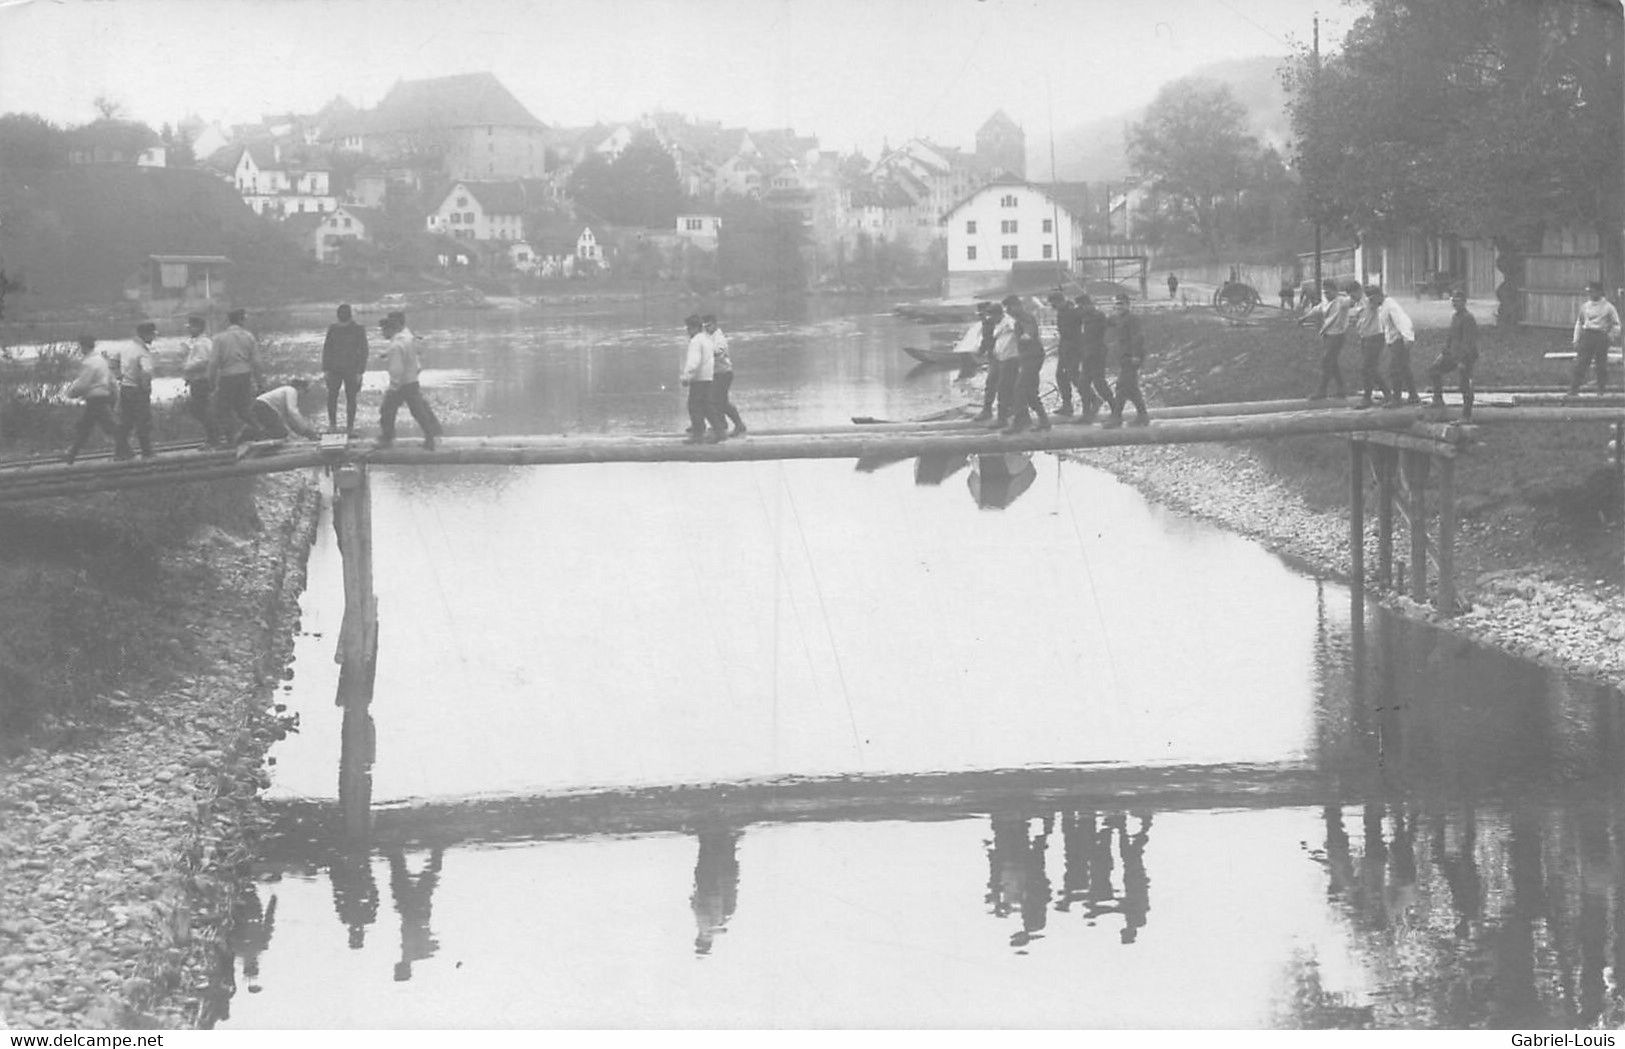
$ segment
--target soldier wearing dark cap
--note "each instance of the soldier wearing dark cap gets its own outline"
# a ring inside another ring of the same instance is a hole
[[[1474,402],[1472,374],[1479,355],[1477,322],[1466,307],[1467,297],[1464,289],[1456,289],[1451,296],[1453,314],[1445,348],[1429,368],[1428,373],[1432,387],[1432,407],[1443,407],[1442,386],[1443,376],[1460,368],[1460,386],[1463,403],[1462,419],[1470,419]]]
[[[354,321],[350,304],[341,304],[337,309],[337,322],[329,326],[324,342],[322,364],[327,394],[327,412],[330,432],[336,430],[337,409],[340,392],[344,394],[346,407],[346,434],[354,434],[356,403],[369,355],[367,336],[363,326]]]
[[[1582,301],[1577,313],[1573,331],[1573,345],[1576,356],[1568,392],[1570,396],[1577,395],[1588,371],[1594,365],[1598,392],[1605,392],[1607,380],[1607,361],[1610,340],[1621,332],[1621,318],[1615,306],[1604,297],[1602,282],[1593,280],[1587,284],[1587,299]]]
[[[723,440],[726,436],[724,417],[712,394],[715,364],[711,341],[704,331],[703,319],[697,314],[691,314],[685,321],[688,337],[687,349],[680,377],[681,385],[687,389],[687,408],[689,415],[688,443],[713,443]],[[712,433],[707,436],[708,424]]]
[[[139,323],[136,329],[137,338],[121,350],[119,356],[119,424],[116,439],[115,459],[127,459],[132,457],[129,439],[133,430],[140,446],[142,458],[152,458],[154,454],[151,441],[152,414],[150,401],[153,372],[151,345],[155,339],[157,327],[153,321]]]
[[[1123,425],[1122,412],[1126,403],[1133,402],[1138,412],[1131,425],[1146,425],[1150,419],[1138,382],[1138,376],[1146,354],[1143,332],[1140,319],[1131,312],[1131,298],[1126,294],[1119,294],[1116,299],[1112,328],[1116,331],[1119,348],[1119,374],[1111,402],[1112,416],[1104,425],[1109,428]]]
[[[387,344],[383,354],[389,376],[388,385],[381,408],[379,445],[387,447],[394,441],[398,409],[404,404],[424,434],[423,447],[431,451],[435,449],[442,432],[441,424],[423,396],[420,383],[421,361],[417,337],[408,327],[404,311],[393,311],[387,315],[380,327]]]
[[[1076,296],[1075,303],[1079,311],[1083,334],[1082,373],[1083,422],[1094,423],[1101,405],[1109,405],[1112,400],[1112,392],[1106,378],[1106,361],[1107,355],[1106,336],[1110,322],[1104,312],[1094,305],[1092,298],[1086,293]]]
[[[730,344],[725,333],[719,328],[715,315],[708,313],[701,318],[705,333],[712,345],[714,368],[712,395],[718,408],[734,427],[727,436],[741,436],[747,429],[738,410],[731,401],[730,393],[735,372],[731,363]]]
[[[1018,433],[1032,425],[1040,431],[1051,428],[1048,416],[1038,392],[1040,375],[1045,355],[1038,322],[1018,296],[1012,295],[1003,300],[1003,305],[1016,324],[1017,370],[1013,400],[1014,410],[1004,432]],[[1032,423],[1030,413],[1037,415],[1037,423]]]
[[[1087,394],[1083,377],[1083,319],[1081,310],[1057,291],[1049,296],[1048,302],[1056,311],[1056,322],[1058,337],[1056,380],[1061,399],[1057,414],[1068,416],[1073,415],[1072,390],[1076,389],[1081,407],[1086,402]]]
[[[229,416],[235,416],[240,426],[227,439],[227,443],[235,443],[242,438],[254,436],[257,432],[252,406],[259,382],[258,341],[244,326],[247,313],[239,308],[228,312],[228,327],[214,337],[211,357],[208,369],[208,378],[213,389],[216,406],[223,423],[229,424]]]
[[[1377,286],[1364,287],[1357,281],[1351,281],[1344,287],[1351,301],[1349,314],[1350,328],[1358,340],[1361,356],[1361,380],[1363,395],[1359,408],[1372,407],[1374,392],[1381,392],[1385,402],[1391,399],[1391,392],[1382,374],[1380,365],[1385,343],[1379,312],[1379,300],[1367,292],[1378,292]]]
[[[209,361],[212,355],[212,339],[205,333],[206,321],[202,315],[194,314],[188,317],[188,336],[182,342],[184,353],[181,372],[188,389],[188,410],[201,424],[205,433],[204,448],[212,448],[219,444],[211,388],[207,376]]]

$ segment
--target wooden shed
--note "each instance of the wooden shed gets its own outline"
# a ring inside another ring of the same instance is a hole
[[[1585,288],[1589,281],[1603,279],[1603,258],[1600,239],[1596,230],[1562,228],[1545,231],[1540,253],[1525,256],[1522,324],[1535,327],[1568,328],[1574,324],[1579,304],[1586,296]]]

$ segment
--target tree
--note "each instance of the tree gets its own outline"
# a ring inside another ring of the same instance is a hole
[[[569,195],[581,205],[614,224],[665,227],[672,225],[685,200],[675,164],[670,156],[651,134],[639,134],[613,161],[596,154],[576,166],[569,180]]]
[[[1146,112],[1145,119],[1129,129],[1127,146],[1130,160],[1140,172],[1150,178],[1171,219],[1189,229],[1214,260],[1218,258],[1221,239],[1221,204],[1235,199],[1256,164],[1260,152],[1257,140],[1245,131],[1246,110],[1234,98],[1227,85],[1198,78],[1185,78],[1165,85]]]
[[[158,134],[165,148],[166,156],[165,165],[172,168],[187,168],[196,166],[196,157],[191,143],[184,134],[179,132],[166,121]]]
[[[0,116],[0,169],[40,171],[66,167],[67,143],[63,132],[50,122],[34,114],[22,113],[8,113]]]
[[[1546,226],[1573,223],[1592,225],[1615,247],[1625,208],[1619,190],[1625,57],[1620,0],[1365,0],[1366,13],[1349,30],[1340,53],[1315,68],[1312,56],[1301,53],[1285,72],[1305,209],[1318,222],[1391,233],[1410,228],[1492,239],[1503,254],[1531,250]]]
[[[726,283],[751,283],[782,291],[803,290],[808,282],[807,251],[810,237],[797,212],[790,209],[772,209],[753,199],[727,196],[719,205],[722,226],[717,264],[720,277]]]
[[[93,101],[93,105],[102,120],[115,120],[120,116],[123,110],[123,105],[107,94],[100,94]]]

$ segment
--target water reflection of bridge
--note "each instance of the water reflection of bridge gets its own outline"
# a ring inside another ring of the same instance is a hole
[[[696,955],[726,950],[725,933],[739,908],[750,906],[748,843],[760,829],[792,822],[985,820],[986,888],[981,900],[961,899],[1003,926],[1013,952],[1038,953],[1066,922],[1127,949],[1158,931],[1157,852],[1181,812],[1290,807],[1318,812],[1322,833],[1302,847],[1324,874],[1325,896],[1379,991],[1356,998],[1324,988],[1318,958],[1305,951],[1287,960],[1291,997],[1280,1020],[1288,1026],[1583,1026],[1625,1017],[1613,973],[1625,971],[1625,721],[1618,692],[1564,680],[1495,652],[1460,659],[1469,644],[1430,627],[1381,614],[1369,619],[1357,593],[1345,621],[1322,601],[1316,739],[1305,760],[1264,765],[1135,767],[1113,765],[657,788],[374,808],[371,802],[373,660],[341,675],[342,734],[339,801],[282,804],[261,855],[264,870],[327,875],[341,934],[356,949],[379,925],[396,924],[400,943],[393,979],[411,980],[413,965],[436,954],[432,899],[440,881],[457,873],[447,854],[465,845],[658,834],[691,836],[696,844],[690,900]],[[277,899],[253,896],[242,905],[236,943],[244,980],[252,980],[272,937]]]

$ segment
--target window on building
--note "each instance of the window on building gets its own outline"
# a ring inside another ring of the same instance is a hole
[[[1045,233],[1053,233],[1053,219],[1044,219],[1042,225],[1042,231]]]
[[[967,252],[966,256],[967,260],[972,261],[977,260],[977,247],[973,245],[966,248]]]
[[[685,219],[685,229],[692,231],[701,231],[703,228],[703,221],[695,218]]]
[[[969,235],[974,235],[977,231],[977,224],[975,220],[967,220],[965,232]]]
[[[1014,260],[1018,259],[1018,246],[1014,245],[1005,245],[1001,247],[1001,258],[1007,260]]]
[[[352,226],[352,221],[349,217],[345,217],[343,221],[343,227],[346,229],[350,229]]]
[[[1000,201],[1000,207],[1012,208],[1018,206],[1018,198],[1014,195],[1004,195]]]
[[[468,203],[468,198],[465,196],[458,196],[456,203],[459,208],[466,207]]]
[[[1001,223],[1001,234],[1014,234],[1018,232],[1018,222],[1015,220],[1003,220]]]
[[[1042,258],[1047,260],[1053,258],[1053,246],[1049,244],[1045,244],[1042,248]]]

